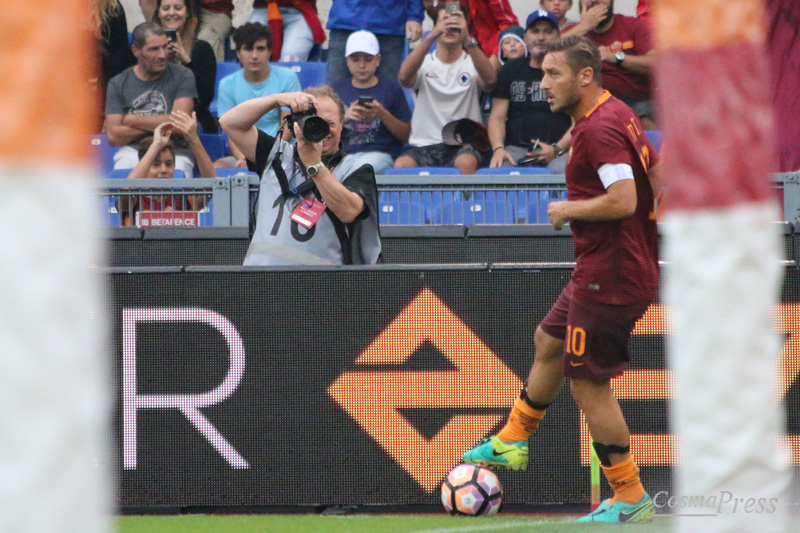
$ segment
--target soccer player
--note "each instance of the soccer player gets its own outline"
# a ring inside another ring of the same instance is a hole
[[[544,78],[541,83],[552,111],[569,113],[574,122],[571,153],[566,168],[568,200],[549,203],[548,215],[555,230],[570,222],[575,244],[576,266],[571,280],[535,332],[535,359],[528,380],[510,414],[507,423],[497,435],[483,440],[462,456],[465,462],[518,470],[528,467],[528,437],[534,432],[568,376],[573,397],[584,414],[603,469],[615,495],[579,521],[616,523],[651,521],[654,514],[654,504],[642,486],[637,465],[629,452],[630,435],[619,404],[610,386],[610,378],[621,375],[630,360],[628,346],[631,330],[658,292],[657,231],[654,210],[654,191],[657,187],[657,156],[633,110],[602,88],[601,61],[597,46],[584,37],[573,36],[552,42],[543,61]]]

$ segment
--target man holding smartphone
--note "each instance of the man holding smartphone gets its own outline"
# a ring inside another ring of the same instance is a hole
[[[353,78],[336,81],[332,87],[348,107],[345,114],[342,138],[344,150],[359,157],[362,164],[371,164],[376,174],[382,174],[392,166],[403,145],[409,139],[411,112],[402,89],[396,80],[377,76],[376,72],[381,61],[379,43],[376,36],[370,31],[354,31],[347,39],[345,51],[347,66]]]
[[[409,140],[411,147],[395,161],[395,167],[438,166],[453,166],[466,175],[475,174],[485,155],[471,146],[451,146],[443,143],[442,130],[448,123],[465,118],[481,123],[482,119],[478,98],[481,89],[490,90],[496,84],[496,72],[476,40],[468,34],[466,21],[462,11],[447,12],[446,4],[438,4],[438,19],[435,27],[409,55],[401,66],[399,80],[401,85],[416,92],[416,104],[412,119],[412,130]],[[435,52],[427,53],[435,41],[437,46]]]

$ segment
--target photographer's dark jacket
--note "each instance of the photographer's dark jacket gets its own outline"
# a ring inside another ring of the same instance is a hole
[[[368,165],[359,165],[356,158],[341,152],[329,157],[323,157],[323,162],[337,180],[350,190],[360,195],[366,207],[354,222],[348,224],[342,223],[330,209],[326,209],[313,227],[309,230],[290,219],[290,214],[304,196],[321,202],[321,197],[312,180],[305,175],[305,167],[296,155],[293,145],[259,131],[255,163],[248,161],[249,169],[261,175],[256,226],[244,265],[318,265],[373,264],[380,260],[381,248],[378,220],[378,195],[373,168]],[[280,151],[279,161],[288,181],[288,192],[284,192],[272,164]]]

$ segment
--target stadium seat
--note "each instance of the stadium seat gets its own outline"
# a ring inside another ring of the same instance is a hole
[[[302,89],[314,86],[322,85],[326,84],[327,72],[327,63],[314,61],[307,61],[303,62],[277,62],[273,64],[288,68],[295,72],[298,77]]]
[[[231,168],[216,168],[217,177],[228,177],[237,175],[241,174],[245,174],[251,176],[259,176],[256,173],[251,171],[246,168],[229,167]]]
[[[527,191],[527,198],[528,214],[527,219],[528,223],[549,224],[550,222],[547,212],[549,203],[555,201],[566,200],[567,191],[539,190],[541,191]]]
[[[379,220],[381,225],[419,225],[428,223],[428,214],[421,201],[419,192],[399,191],[382,191],[379,197]]]
[[[213,226],[213,198],[211,198],[203,209],[199,211],[198,216],[198,227],[209,227]]]
[[[475,191],[466,198],[461,195],[453,195],[452,201],[445,201],[433,211],[432,220],[434,224],[463,224],[468,226],[475,224],[514,224],[516,220],[516,210],[514,200],[506,191]]]
[[[237,62],[217,62],[216,79],[215,81],[214,96],[209,106],[209,110],[213,116],[218,116],[218,105],[217,107],[219,85],[220,81],[225,77],[241,69],[241,65]]]
[[[132,169],[113,169],[109,172],[108,177],[110,179],[126,179],[130,173]],[[174,178],[186,178],[183,170],[175,168],[174,173]]]
[[[551,171],[546,167],[511,166],[509,167],[487,168],[482,168],[477,171],[475,175],[532,175],[551,174]]]
[[[407,167],[403,168],[392,168],[385,171],[384,175],[460,175],[461,173],[458,169],[451,167]]]
[[[660,151],[662,143],[662,135],[660,130],[645,130],[646,134],[656,150]]]
[[[407,101],[410,110],[413,116],[413,114],[415,108],[414,91],[410,89],[403,88],[403,91]]]
[[[228,147],[227,138],[224,134],[202,133],[198,135],[204,148],[213,162],[229,154]]]
[[[114,163],[113,158],[118,148],[110,146],[105,134],[90,135],[90,150],[93,156],[100,164],[101,175],[106,175],[113,169]]]
[[[100,204],[101,202],[101,225],[107,227],[117,227],[122,225],[120,215],[117,209],[115,197],[106,195],[101,197]]]

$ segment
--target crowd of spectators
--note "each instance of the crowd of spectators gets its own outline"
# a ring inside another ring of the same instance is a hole
[[[395,0],[378,2],[362,0],[333,0],[328,18],[327,80],[345,103],[342,146],[381,173],[394,166],[449,166],[471,175],[480,168],[521,165],[542,166],[561,174],[570,146],[570,119],[551,112],[539,84],[542,78],[541,61],[546,44],[562,35],[585,35],[601,46],[604,86],[638,112],[647,130],[657,128],[652,97],[651,69],[654,61],[648,21],[614,13],[614,0],[578,0],[580,19],[567,18],[574,0],[539,0],[539,9],[528,15],[522,27],[507,0]],[[248,99],[301,90],[295,72],[270,61],[305,61],[326,38],[314,0],[139,0],[146,22],[135,29],[128,48],[124,13],[117,0],[94,0],[91,24],[103,62],[96,83],[105,103],[103,127],[111,145],[120,147],[115,157],[115,168],[134,168],[139,159],[139,145],[176,111],[197,116],[198,129],[204,133],[218,132],[218,117]],[[484,130],[482,143],[455,144],[442,137],[445,126],[467,118]],[[217,117],[208,110],[215,95],[216,67],[231,40],[242,69],[220,80],[217,89]],[[172,135],[176,165],[189,177],[194,174],[195,158],[178,129]],[[258,128],[273,136],[290,110],[276,107],[256,123]],[[243,153],[231,142],[230,155],[215,162],[215,167],[247,167]],[[433,30],[422,36],[422,23],[426,13],[434,21]],[[642,0],[637,11],[648,17],[649,2]],[[407,52],[408,41],[417,44]]]

